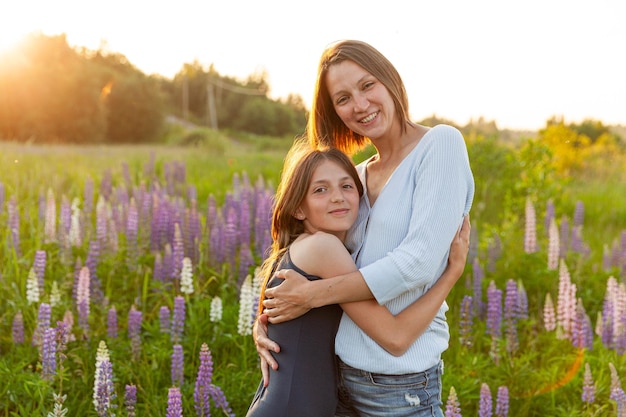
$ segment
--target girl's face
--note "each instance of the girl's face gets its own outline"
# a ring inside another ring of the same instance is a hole
[[[361,135],[374,140],[388,134],[397,121],[394,102],[386,87],[376,78],[360,66],[352,61],[347,60],[329,67],[326,76],[327,88],[335,110],[338,116],[349,129]]]
[[[337,163],[326,159],[314,170],[306,195],[299,208],[294,214],[296,218],[303,220],[306,232],[311,233],[321,231],[335,235],[343,241],[347,231],[355,221],[357,216],[360,197],[355,183],[351,176]]]

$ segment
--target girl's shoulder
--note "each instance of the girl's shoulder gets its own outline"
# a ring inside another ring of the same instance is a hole
[[[326,273],[326,266],[349,260],[352,261],[351,256],[340,239],[331,234],[323,232],[317,232],[312,234],[308,234],[300,237],[290,245],[290,255],[293,262],[308,273],[319,276],[325,277]]]

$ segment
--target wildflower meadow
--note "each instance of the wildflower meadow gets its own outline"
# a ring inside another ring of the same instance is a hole
[[[244,416],[261,377],[257,353],[251,335],[261,282],[255,272],[270,244],[269,228],[273,194],[286,148],[241,144],[215,152],[208,147],[189,148],[170,146],[79,147],[20,145],[0,144],[0,403],[0,416]],[[476,177],[477,191],[472,214],[472,242],[466,272],[449,297],[450,348],[444,353],[443,400],[446,416],[626,416],[626,182],[624,157],[613,155],[611,167],[598,164],[565,180],[545,174],[548,166],[520,163],[517,171],[506,173],[496,162],[531,158],[520,151],[512,160],[484,143],[469,142],[470,157]]]

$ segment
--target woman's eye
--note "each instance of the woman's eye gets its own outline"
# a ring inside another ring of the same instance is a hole
[[[340,105],[346,103],[349,97],[343,96],[336,100],[336,104]]]
[[[373,81],[369,81],[367,82],[363,85],[363,89],[366,90],[370,88],[374,85],[374,82]]]

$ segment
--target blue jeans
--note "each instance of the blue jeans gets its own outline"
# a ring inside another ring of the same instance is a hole
[[[375,374],[353,368],[339,360],[339,404],[337,408],[336,417],[363,417],[367,416],[380,417],[443,417],[442,407],[442,389],[441,378],[443,371],[443,366],[442,362],[426,371],[412,374],[396,375]]]

